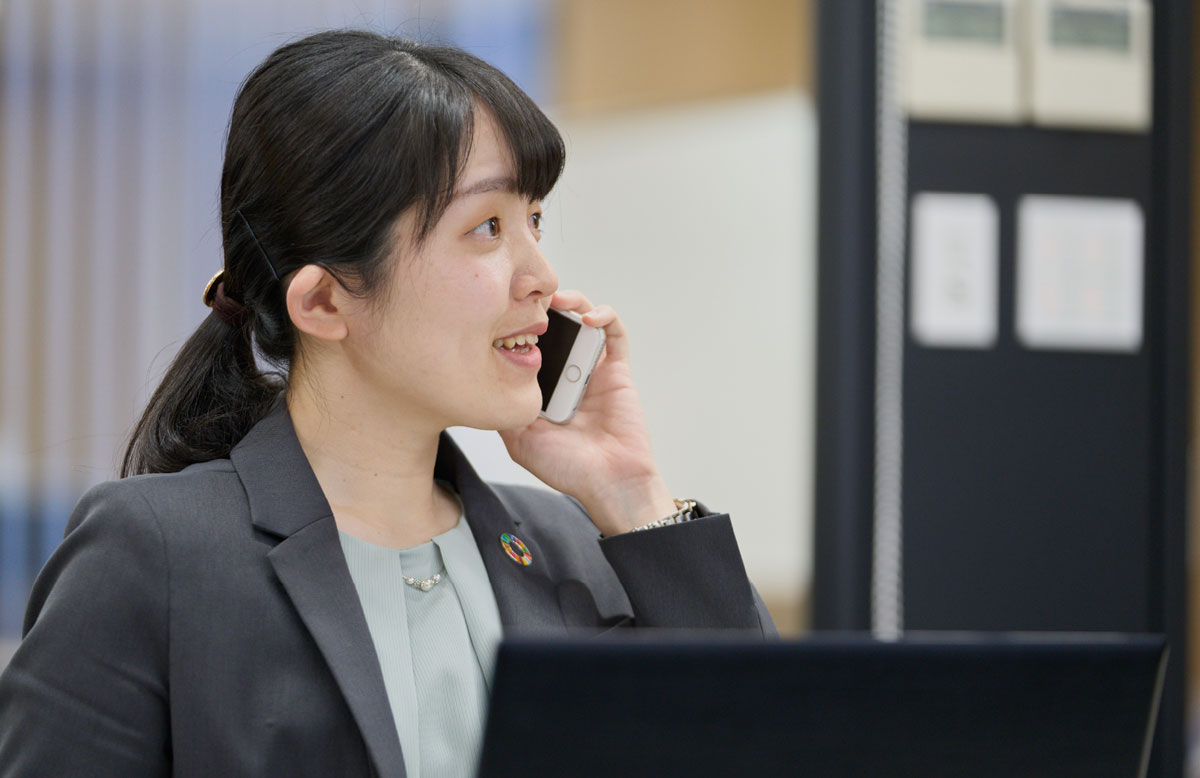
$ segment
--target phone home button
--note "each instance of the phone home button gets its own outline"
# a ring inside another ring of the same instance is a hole
[[[569,365],[565,372],[565,376],[568,381],[573,383],[578,381],[581,376],[581,369],[576,365]]]

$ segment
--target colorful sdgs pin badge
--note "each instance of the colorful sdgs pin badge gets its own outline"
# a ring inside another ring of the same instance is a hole
[[[532,556],[527,546],[518,538],[514,535],[507,533],[500,534],[500,542],[505,551],[512,560],[524,566],[530,565],[532,561]]]

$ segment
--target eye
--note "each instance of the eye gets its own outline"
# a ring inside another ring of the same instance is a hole
[[[540,212],[535,212],[529,216],[529,224],[532,231],[540,238],[544,228],[544,215]]]
[[[470,234],[485,235],[489,237],[495,237],[499,235],[500,229],[500,221],[498,217],[492,217],[475,227]]]

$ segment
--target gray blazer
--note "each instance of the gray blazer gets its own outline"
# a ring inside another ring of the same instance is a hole
[[[24,626],[24,639],[0,679],[0,776],[64,775],[111,776],[406,776],[401,749],[370,634],[340,546],[333,515],[300,446],[288,415],[282,406],[253,428],[227,459],[198,464],[175,474],[140,476],[96,486],[76,506],[63,541],[34,583]],[[506,634],[640,626],[774,630],[766,611],[747,579],[728,516],[713,516],[670,527],[603,539],[578,503],[562,494],[483,483],[450,439],[443,435],[434,474],[456,486],[493,587]],[[501,532],[515,533],[531,550],[533,564],[515,565],[498,542]]]

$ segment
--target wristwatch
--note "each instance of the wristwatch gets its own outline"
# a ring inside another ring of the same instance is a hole
[[[677,509],[675,512],[639,527],[633,528],[632,532],[642,531],[686,522],[697,518],[695,511],[698,502],[693,499],[687,499],[673,498]]]

